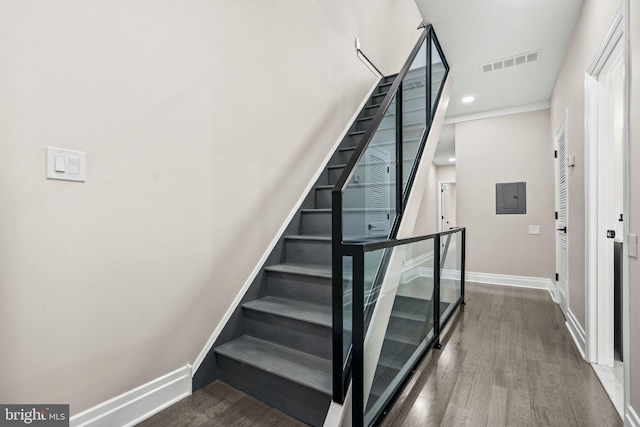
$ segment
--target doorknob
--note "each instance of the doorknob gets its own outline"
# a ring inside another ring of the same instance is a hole
[[[563,231],[566,235],[567,231],[567,227],[566,226],[564,227],[556,230],[559,231]]]

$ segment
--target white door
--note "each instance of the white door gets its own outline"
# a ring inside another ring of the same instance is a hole
[[[445,183],[441,183],[441,199],[440,203],[441,209],[441,223],[440,230],[445,231],[450,229],[456,227],[456,186],[455,182],[449,182]]]
[[[556,298],[563,312],[567,315],[568,299],[568,244],[567,233],[568,211],[567,167],[567,166],[566,115],[555,135],[556,203]]]
[[[389,151],[384,150],[374,147],[369,147],[365,153],[365,183],[366,187],[365,194],[365,215],[366,231],[365,235],[368,237],[387,237],[390,231],[392,218],[391,199],[391,185],[390,162],[391,157]]]

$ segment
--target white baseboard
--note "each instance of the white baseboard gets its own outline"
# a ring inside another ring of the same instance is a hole
[[[577,320],[575,316],[570,309],[567,309],[565,316],[567,320],[565,323],[582,357],[582,358],[586,360],[585,354],[586,344],[586,334],[584,330]]]
[[[552,300],[556,303],[558,303],[559,299],[558,298],[558,288],[553,280],[549,280],[548,284],[549,288],[548,290],[550,295],[551,295]]]
[[[625,425],[629,425],[631,427],[640,427],[640,418],[634,409],[629,405],[626,412],[625,419]]]
[[[251,273],[237,294],[236,297],[210,336],[200,353],[195,360],[193,364],[192,374],[194,376],[225,326],[233,314],[256,277],[261,270],[264,264],[302,204],[329,162],[340,144],[346,135],[378,85],[379,81],[377,79],[356,111],[320,166],[311,179],[293,208],[288,215]]]
[[[191,394],[191,364],[183,367],[107,401],[93,407],[70,418],[70,427],[94,427],[133,426],[148,418]]]
[[[465,281],[473,282],[496,285],[517,287],[546,290],[550,292],[552,299],[553,299],[552,289],[555,289],[551,280],[547,278],[532,277],[524,276],[517,276],[497,274],[473,272],[465,272]]]

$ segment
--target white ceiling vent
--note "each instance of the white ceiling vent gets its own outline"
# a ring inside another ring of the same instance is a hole
[[[507,58],[489,63],[481,65],[480,67],[483,73],[509,68],[515,66],[522,65],[526,63],[534,62],[540,60],[541,56],[541,50],[530,52],[517,55]]]

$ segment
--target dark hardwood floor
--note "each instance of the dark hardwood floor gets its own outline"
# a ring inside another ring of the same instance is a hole
[[[594,426],[622,426],[623,423],[589,364],[582,359],[566,327],[563,313],[544,291],[466,283],[466,304],[458,313],[442,342],[443,349],[432,351],[421,365],[411,382],[385,420],[384,426]]]
[[[467,283],[466,294],[467,305],[458,311],[443,337],[441,350],[432,350],[423,362],[398,401],[383,422],[383,426],[490,426],[599,426],[623,426],[622,422],[589,364],[582,359],[567,330],[562,312],[545,291]],[[221,382],[217,381],[140,424],[145,427],[175,426],[303,426],[300,422]]]
[[[197,391],[191,395],[138,425],[142,427],[193,427],[216,426],[240,426],[244,427],[255,426],[294,427],[307,425],[303,423],[220,381],[215,382]]]

